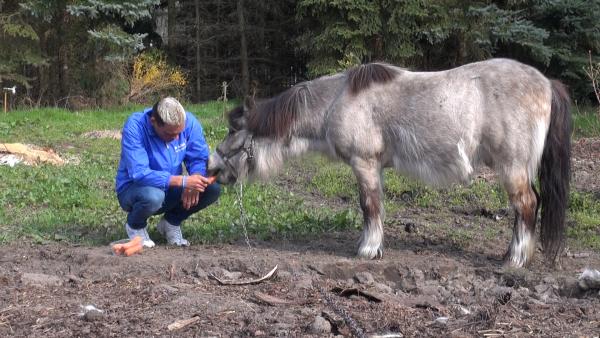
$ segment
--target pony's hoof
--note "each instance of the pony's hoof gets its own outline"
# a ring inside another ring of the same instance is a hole
[[[383,249],[380,247],[376,249],[371,249],[371,250],[364,248],[359,249],[357,256],[362,257],[362,258],[374,260],[383,258]]]

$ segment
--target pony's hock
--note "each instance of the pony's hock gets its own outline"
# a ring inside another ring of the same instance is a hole
[[[229,133],[209,158],[209,172],[218,174],[218,180],[223,183],[231,183],[249,176],[266,178],[280,168],[286,159],[311,151],[321,152],[350,165],[357,179],[364,225],[358,251],[359,257],[378,258],[382,253],[384,210],[382,200],[382,170],[387,167],[395,167],[399,172],[440,187],[454,182],[468,183],[477,165],[486,165],[496,171],[507,192],[515,214],[513,236],[505,257],[509,265],[522,266],[530,262],[535,250],[535,229],[538,210],[541,205],[541,240],[547,259],[554,263],[562,249],[565,214],[569,189],[570,136],[571,126],[570,103],[567,91],[560,82],[549,80],[534,68],[509,59],[493,59],[439,72],[412,72],[391,65],[378,63],[362,65],[341,73],[298,84],[275,97],[256,103],[251,100],[229,112]],[[537,192],[533,183],[539,174],[541,192]]]

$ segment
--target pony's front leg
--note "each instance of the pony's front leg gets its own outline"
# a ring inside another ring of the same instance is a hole
[[[364,225],[363,232],[359,243],[358,256],[370,259],[381,258],[383,254],[383,226],[384,214],[381,169],[381,162],[375,159],[364,159],[355,157],[351,161],[351,165],[358,182],[361,208],[363,213]]]

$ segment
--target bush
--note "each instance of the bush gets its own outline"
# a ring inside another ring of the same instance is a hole
[[[179,67],[172,66],[167,63],[164,56],[160,53],[147,52],[141,54],[134,58],[131,74],[129,76],[129,92],[125,102],[130,102],[139,103],[146,102],[158,95],[171,94],[182,91],[187,83],[187,79]]]

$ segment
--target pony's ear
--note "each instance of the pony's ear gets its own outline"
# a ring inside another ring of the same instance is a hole
[[[246,112],[255,108],[256,104],[253,96],[246,96],[244,99],[244,112]]]

